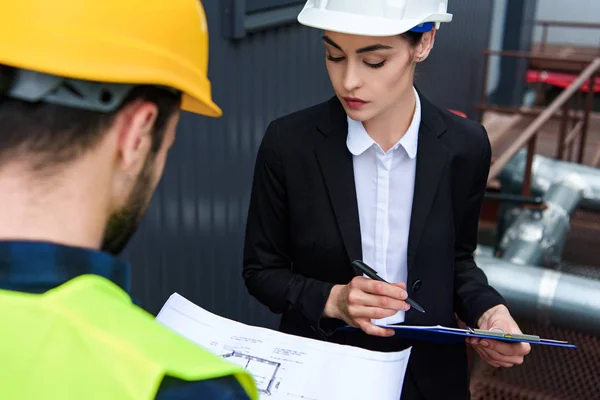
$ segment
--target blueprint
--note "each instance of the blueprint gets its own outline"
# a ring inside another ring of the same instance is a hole
[[[396,400],[400,398],[403,381],[411,349],[390,353],[376,352],[284,334],[276,331],[247,325],[212,314],[175,293],[167,301],[157,317],[158,321],[188,339],[248,371],[254,378],[262,400],[297,399],[311,400],[354,399],[367,399]]]

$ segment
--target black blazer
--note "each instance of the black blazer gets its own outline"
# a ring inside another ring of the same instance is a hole
[[[346,147],[347,129],[346,113],[336,96],[329,101],[275,120],[268,127],[257,156],[246,230],[243,267],[243,276],[250,294],[276,313],[282,313],[280,330],[287,333],[382,351],[391,351],[413,346],[406,381],[426,399],[465,399],[468,395],[469,377],[465,345],[441,345],[415,342],[404,339],[372,337],[361,332],[334,332],[344,322],[321,317],[330,290],[336,284],[345,284],[360,273],[351,267],[350,260],[361,259],[361,237],[351,154]],[[473,254],[477,244],[478,221],[490,165],[491,150],[487,134],[481,125],[436,107],[420,93],[422,113],[418,142],[416,174],[408,248],[408,291],[410,296],[424,307],[426,314],[411,310],[406,313],[405,324],[457,326],[455,314],[472,327],[484,311],[498,304],[505,304],[501,296],[488,285],[485,275],[475,264]],[[406,394],[403,399],[420,397]]]

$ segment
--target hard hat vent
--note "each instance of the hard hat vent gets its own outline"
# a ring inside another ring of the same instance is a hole
[[[117,109],[134,86],[129,84],[121,84],[98,82],[66,78],[24,69],[18,69],[13,83],[6,94],[10,97],[29,102],[36,102],[40,101],[94,111],[109,112]]]

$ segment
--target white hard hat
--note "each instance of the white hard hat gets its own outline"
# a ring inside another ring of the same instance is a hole
[[[343,33],[368,36],[392,36],[401,34],[408,31],[425,32],[430,31],[434,25],[438,29],[441,22],[451,22],[452,14],[447,13],[448,0],[308,0],[298,17],[299,23],[310,27]]]

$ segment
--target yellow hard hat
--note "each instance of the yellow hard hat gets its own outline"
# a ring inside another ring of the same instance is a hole
[[[205,13],[200,0],[0,0],[0,64],[8,66],[67,78],[110,83],[143,84],[171,87],[183,92],[182,109],[195,113],[216,117],[222,115],[222,110],[212,101],[211,86],[207,76],[208,64],[208,31]]]

